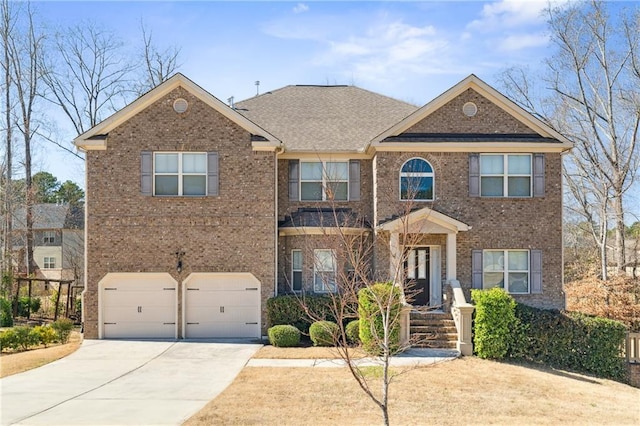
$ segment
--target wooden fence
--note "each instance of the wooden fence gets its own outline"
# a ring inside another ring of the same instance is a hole
[[[640,333],[627,333],[625,344],[625,353],[626,359],[628,363],[640,363]]]

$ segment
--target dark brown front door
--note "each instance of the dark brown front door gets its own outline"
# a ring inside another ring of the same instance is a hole
[[[406,279],[407,284],[412,291],[408,293],[414,293],[412,304],[425,306],[429,304],[430,294],[429,295],[430,279],[430,251],[429,247],[417,247],[408,250],[405,263]]]

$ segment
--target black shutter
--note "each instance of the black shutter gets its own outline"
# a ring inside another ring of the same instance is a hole
[[[472,289],[482,289],[483,273],[483,250],[472,250]]]
[[[289,201],[299,201],[299,160],[289,160]]]
[[[545,197],[545,159],[544,154],[534,154],[533,159],[533,197]]]
[[[219,160],[217,152],[207,152],[207,186],[208,184],[207,195],[210,196],[219,196]]]
[[[141,160],[140,189],[142,195],[149,196],[153,195],[153,155],[151,151],[142,151],[140,156]]]
[[[469,197],[480,197],[480,169],[479,154],[473,153],[469,155]]]
[[[349,160],[349,200],[354,201],[360,200],[360,188],[361,184],[360,181],[361,169],[360,164],[360,160]]]

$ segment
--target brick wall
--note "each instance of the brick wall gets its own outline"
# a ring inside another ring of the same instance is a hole
[[[628,380],[630,385],[636,387],[636,388],[640,388],[640,364],[636,363],[629,363],[627,364],[628,374]]]
[[[251,272],[261,281],[263,302],[274,293],[275,218],[274,153],[253,153],[249,133],[179,87],[108,134],[107,151],[88,151],[87,156],[87,240],[88,270],[87,291],[84,301],[86,338],[98,337],[98,283],[108,272],[167,272],[180,282],[192,272]],[[140,194],[140,154],[142,150],[159,151],[217,151],[219,155],[219,171],[220,189],[218,197],[149,197]],[[172,108],[173,101],[180,96],[190,102],[188,111],[178,115]],[[182,274],[176,274],[176,250],[185,251]]]

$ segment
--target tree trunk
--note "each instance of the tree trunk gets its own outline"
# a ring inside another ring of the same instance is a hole
[[[616,264],[616,273],[625,273],[626,256],[625,251],[625,234],[624,211],[622,203],[622,197],[616,197],[612,200],[615,223],[615,244],[614,253]]]

